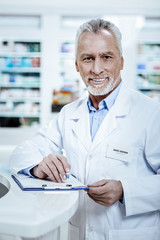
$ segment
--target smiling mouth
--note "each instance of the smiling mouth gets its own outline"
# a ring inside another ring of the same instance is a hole
[[[102,84],[104,81],[109,80],[109,77],[104,77],[106,78],[89,78],[89,81],[94,83],[95,84]]]

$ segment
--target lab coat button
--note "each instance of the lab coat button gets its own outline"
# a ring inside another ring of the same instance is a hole
[[[88,160],[90,160],[94,157],[91,155],[90,155],[88,156]]]
[[[89,225],[88,230],[90,232],[92,232],[93,231],[91,227]]]

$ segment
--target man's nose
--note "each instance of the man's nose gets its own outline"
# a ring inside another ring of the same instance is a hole
[[[92,66],[92,72],[97,75],[101,74],[103,71],[104,70],[102,62],[98,59],[95,59]]]

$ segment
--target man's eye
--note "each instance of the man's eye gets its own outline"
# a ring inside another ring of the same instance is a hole
[[[110,59],[112,57],[110,56],[104,56],[105,59]]]
[[[91,61],[93,59],[90,57],[86,57],[82,60],[87,61]]]

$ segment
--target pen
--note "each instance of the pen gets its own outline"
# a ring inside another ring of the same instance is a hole
[[[70,177],[70,172],[67,172],[66,175],[67,179],[71,178]]]
[[[70,178],[70,174],[69,169],[67,169],[68,171],[66,173],[66,180],[63,179],[61,175],[60,175],[63,182],[65,182]],[[61,155],[64,155],[63,150],[62,148],[61,151]]]

